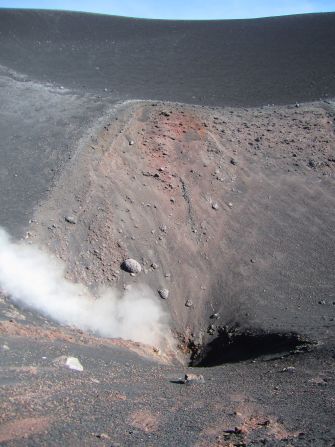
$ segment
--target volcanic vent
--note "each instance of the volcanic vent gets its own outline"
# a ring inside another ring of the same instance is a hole
[[[311,348],[312,342],[301,336],[295,333],[273,332],[268,332],[263,330],[234,328],[230,329],[226,328],[219,328],[217,337],[210,341],[205,346],[199,345],[191,341],[188,347],[191,353],[189,365],[199,367],[212,367],[227,363],[234,363],[249,360],[270,360],[307,351]]]
[[[120,105],[108,114],[91,133],[79,142],[77,154],[36,214],[28,237],[46,243],[68,266],[67,276],[92,288],[103,285],[124,290],[144,284],[153,290],[156,298],[169,314],[172,332],[181,335],[183,349],[191,356],[191,365],[210,366],[222,363],[291,353],[308,345],[304,337],[304,327],[299,325],[297,309],[292,307],[292,295],[300,293],[298,289],[287,290],[288,285],[306,283],[312,274],[308,266],[303,270],[299,267],[301,258],[312,258],[313,248],[309,243],[311,233],[321,222],[311,222],[312,217],[305,206],[292,208],[292,193],[306,202],[314,203],[314,195],[319,194],[318,202],[322,207],[323,193],[306,186],[306,173],[315,178],[333,172],[334,166],[329,161],[334,135],[324,140],[323,133],[329,133],[329,112],[326,107],[310,105],[299,108],[285,107],[237,110],[233,109],[210,109],[167,103],[132,102]],[[309,154],[306,126],[310,128],[318,124],[320,135],[315,140],[318,151]],[[141,267],[134,275],[120,267],[128,257],[134,259]],[[286,134],[283,128],[295,133],[296,143],[286,144]],[[295,250],[291,241],[304,246],[304,252]],[[305,145],[307,149],[300,155],[299,148]]]

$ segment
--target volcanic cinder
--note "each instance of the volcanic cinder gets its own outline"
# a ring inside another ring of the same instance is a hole
[[[49,310],[49,293],[41,310],[22,288],[22,269],[6,288],[0,283],[1,387],[0,444],[6,446],[299,446],[331,446],[334,439],[334,386],[335,148],[335,13],[252,20],[192,22],[154,21],[65,12],[0,10],[0,158],[0,226],[15,238],[12,246],[26,253],[43,253],[43,276],[47,276],[50,258],[61,260],[66,275],[52,288],[54,300],[64,280],[69,290],[82,290],[86,300],[99,299],[99,290],[114,290],[121,298],[146,286],[155,307],[166,317],[160,331],[173,343],[150,346],[136,333],[136,316],[147,309],[128,310],[115,320],[135,316],[132,330],[116,332],[124,338],[106,338],[97,326],[77,323]]]

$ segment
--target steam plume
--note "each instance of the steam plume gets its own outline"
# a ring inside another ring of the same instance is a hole
[[[34,309],[60,323],[82,329],[106,337],[117,337],[163,347],[169,342],[169,332],[167,316],[157,298],[148,286],[142,285],[132,287],[122,295],[116,290],[109,288],[100,289],[97,297],[93,296],[89,289],[82,284],[72,282],[64,277],[65,268],[64,264],[40,249],[24,242],[13,242],[5,231],[0,228],[0,290],[7,295],[19,305]]]

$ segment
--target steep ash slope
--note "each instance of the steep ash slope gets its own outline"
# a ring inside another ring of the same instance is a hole
[[[335,64],[335,14],[316,14],[252,20],[217,21],[167,21],[135,19],[79,13],[11,10],[0,10],[0,63],[39,81],[51,82],[67,87],[106,95],[106,91],[116,99],[158,99],[211,105],[251,105],[279,103],[317,99],[335,94],[335,81],[333,69]]]

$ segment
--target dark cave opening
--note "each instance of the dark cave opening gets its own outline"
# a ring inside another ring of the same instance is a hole
[[[269,332],[261,330],[234,328],[230,329],[224,328],[220,328],[218,332],[218,336],[204,346],[195,345],[192,341],[189,345],[191,354],[189,366],[198,367],[211,367],[229,363],[236,363],[250,360],[259,359],[264,361],[278,358],[289,355],[308,351],[313,343],[300,335],[292,332],[287,333],[283,332]]]

